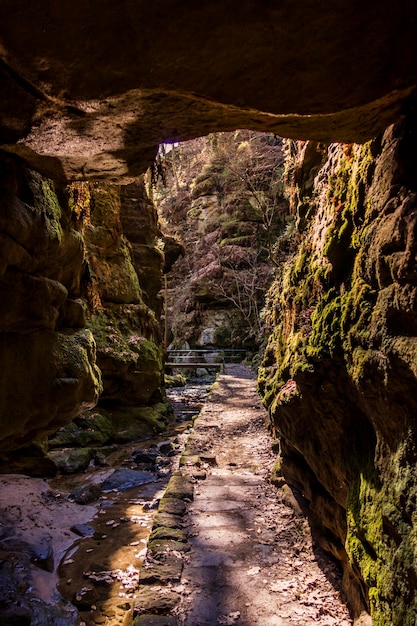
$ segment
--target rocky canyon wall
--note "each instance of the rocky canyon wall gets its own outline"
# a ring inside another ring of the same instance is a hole
[[[95,414],[110,420],[114,439],[118,441],[134,439],[164,428],[168,409],[164,399],[163,384],[163,349],[159,318],[161,306],[158,294],[161,288],[164,256],[157,246],[160,231],[155,207],[148,197],[143,177],[136,182],[124,187],[108,184],[75,183],[69,189],[74,211],[79,214],[86,246],[86,260],[90,274],[86,295],[89,307],[86,324],[93,334],[97,347],[97,363],[102,373],[103,389]]]
[[[357,616],[369,611],[375,625],[412,626],[417,608],[416,463],[417,359],[416,258],[417,174],[413,152],[417,137],[414,117],[387,129],[384,135],[364,145],[301,143],[288,145],[288,182],[296,217],[295,231],[291,237],[281,237],[281,268],[270,291],[266,317],[271,330],[263,364],[259,372],[259,388],[270,413],[273,428],[282,441],[274,472],[278,484],[282,475],[304,494],[321,529],[325,546],[343,564],[345,585]]]
[[[154,5],[145,0],[99,2],[38,0],[3,0],[0,33],[0,147],[21,156],[31,167],[56,180],[131,180],[148,168],[160,143],[202,136],[215,131],[248,128],[288,137],[332,141],[362,141],[370,139],[399,117],[416,87],[417,37],[414,2],[410,0],[367,2],[338,0],[331,10],[326,0],[275,3],[234,0],[195,4],[165,0]]]
[[[97,446],[139,438],[165,428],[168,412],[163,390],[163,348],[158,318],[161,306],[157,295],[161,286],[164,257],[156,245],[160,234],[155,207],[148,197],[143,179],[125,187],[107,184],[79,183],[64,188],[30,170],[18,159],[3,155],[1,162],[1,218],[0,390],[2,471],[23,471],[37,475],[82,469],[93,459]]]
[[[68,422],[80,412],[95,405],[102,388],[100,373],[96,363],[95,345],[91,332],[85,329],[85,309],[81,298],[83,277],[84,241],[72,223],[70,214],[63,208],[52,182],[29,170],[16,159],[3,157],[0,166],[1,209],[0,332],[0,383],[1,449],[14,449],[34,440],[42,433],[49,432]]]

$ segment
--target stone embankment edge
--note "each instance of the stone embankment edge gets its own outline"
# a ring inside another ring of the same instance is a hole
[[[195,481],[206,479],[206,471],[201,467],[216,465],[215,457],[199,454],[197,438],[195,432],[190,433],[183,453],[180,458],[180,469],[173,474],[159,503],[149,539],[146,557],[140,571],[140,580],[133,613],[133,626],[180,626],[174,612],[181,600],[180,582],[185,554],[190,550],[185,528],[185,517],[189,503],[193,501]],[[200,417],[202,412],[195,417],[194,424]],[[210,395],[216,386],[215,382],[211,389]]]

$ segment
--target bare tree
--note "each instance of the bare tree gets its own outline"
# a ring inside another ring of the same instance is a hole
[[[259,339],[262,328],[262,323],[260,311],[264,303],[264,298],[267,287],[271,279],[272,272],[271,267],[259,261],[260,252],[256,253],[254,252],[247,258],[245,266],[239,270],[235,268],[224,268],[220,279],[213,281],[213,291],[219,299],[223,300],[232,304],[233,308],[239,311],[248,329],[248,338]]]

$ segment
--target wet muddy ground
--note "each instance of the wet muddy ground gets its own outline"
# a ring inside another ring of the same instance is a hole
[[[123,446],[108,461],[112,469],[119,468],[118,475],[113,474],[113,483],[101,483],[102,489],[98,511],[86,528],[80,528],[80,533],[85,535],[78,545],[72,548],[62,561],[59,570],[60,583],[59,590],[63,596],[74,604],[86,626],[98,624],[127,624],[132,618],[141,565],[146,554],[148,540],[159,501],[173,472],[178,468],[179,458],[188,437],[192,420],[200,411],[211,385],[207,382],[190,384],[185,388],[168,389],[168,394],[174,410],[175,418],[170,438],[162,440],[157,439],[144,442],[139,446]],[[129,470],[140,483],[137,487],[130,487]],[[111,472],[101,472],[101,477]],[[96,473],[96,481],[100,473]]]

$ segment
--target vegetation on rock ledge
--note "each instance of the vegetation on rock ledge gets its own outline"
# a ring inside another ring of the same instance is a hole
[[[265,318],[270,334],[259,378],[259,388],[269,411],[274,428],[281,438],[280,471],[306,494],[322,527],[326,545],[344,565],[346,586],[355,615],[369,609],[375,625],[411,626],[415,622],[417,569],[416,512],[417,475],[415,469],[416,413],[415,392],[417,388],[415,361],[415,273],[415,242],[410,233],[415,223],[415,174],[405,165],[413,129],[409,123],[388,130],[384,137],[364,145],[332,145],[327,148],[299,142],[289,149],[288,181],[297,213],[296,230],[282,251],[282,265],[268,294]],[[336,527],[329,514],[333,507],[333,520],[343,511],[345,523]],[[409,405],[404,409],[405,396]]]
[[[276,262],[275,242],[278,234],[284,230],[288,220],[288,204],[283,193],[283,162],[282,141],[274,136],[246,131],[236,131],[236,133],[220,133],[175,146],[163,157],[166,173],[166,186],[158,185],[155,196],[167,230],[183,242],[186,255],[174,268],[168,279],[168,322],[171,332],[170,342],[179,347],[185,345],[244,346],[252,349],[260,345],[262,334],[261,312],[265,292],[270,282]]]

